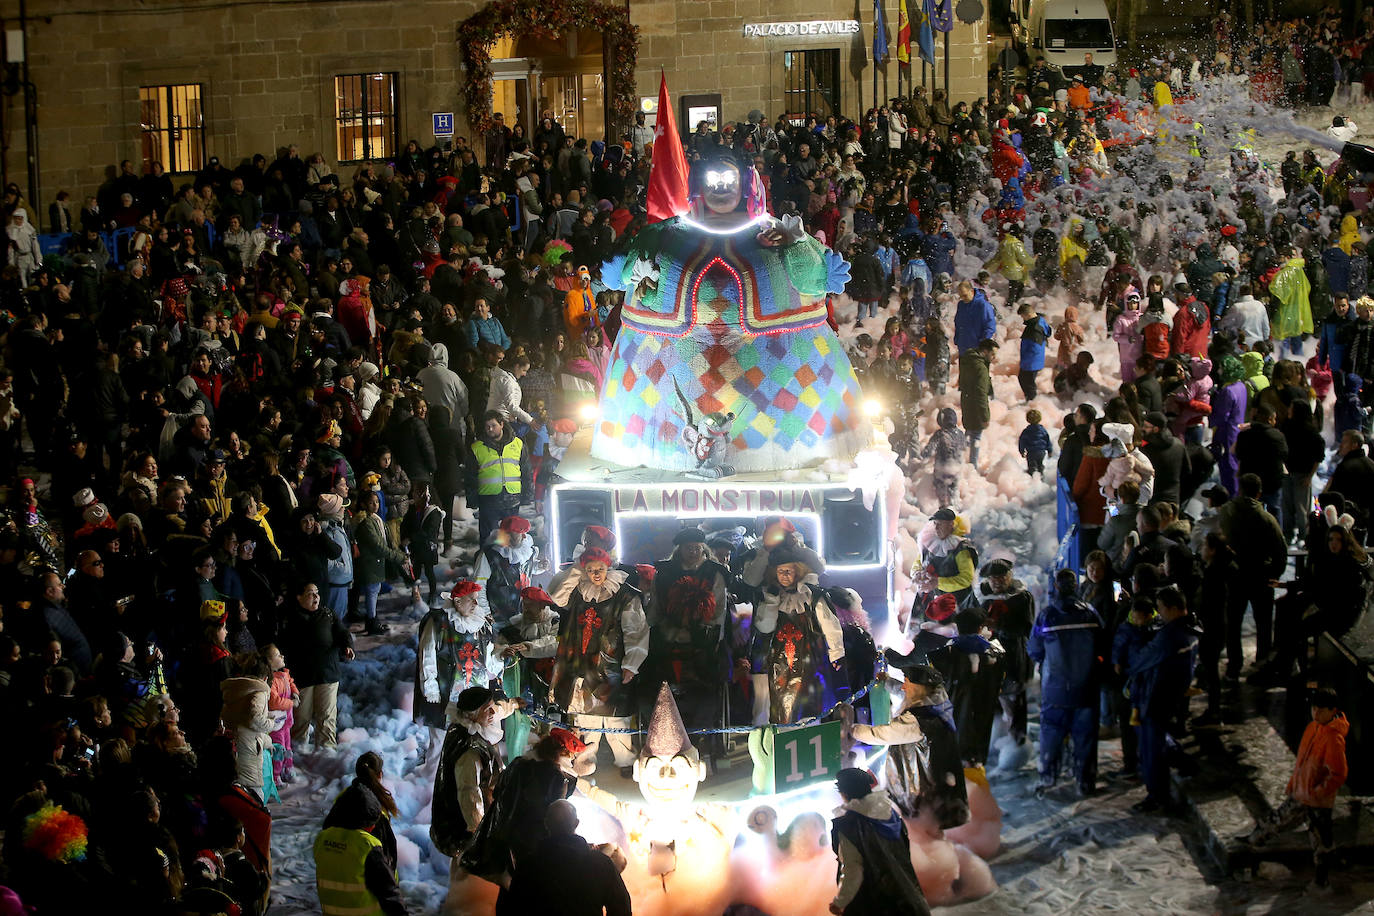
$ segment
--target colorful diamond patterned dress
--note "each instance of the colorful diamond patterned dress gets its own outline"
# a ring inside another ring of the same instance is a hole
[[[608,286],[627,290],[621,325],[600,399],[600,414],[592,445],[593,457],[623,465],[680,471],[698,470],[709,460],[719,460],[741,472],[796,469],[827,459],[852,457],[867,440],[868,428],[862,416],[860,388],[840,341],[826,322],[826,294],[844,289],[849,264],[809,236],[775,247],[759,243],[757,223],[729,235],[711,234],[677,218],[646,227],[631,243],[628,253],[605,263],[601,277]],[[708,460],[703,421],[713,417],[721,447]]]

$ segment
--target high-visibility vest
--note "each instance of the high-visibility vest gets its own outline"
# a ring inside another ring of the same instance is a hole
[[[478,462],[478,496],[493,496],[503,492],[517,496],[521,491],[521,462],[523,443],[519,438],[513,438],[499,453],[480,439],[471,447]]]
[[[365,883],[365,861],[373,849],[381,846],[380,840],[365,831],[334,827],[321,830],[314,843],[317,889],[323,915],[332,916],[382,916],[382,910],[376,897],[367,890]]]

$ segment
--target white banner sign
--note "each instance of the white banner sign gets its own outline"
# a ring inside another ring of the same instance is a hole
[[[860,23],[856,20],[818,20],[808,21],[758,23],[744,24],[743,29],[744,37],[787,37],[810,36],[828,36],[832,35],[843,36],[853,35],[860,32]]]

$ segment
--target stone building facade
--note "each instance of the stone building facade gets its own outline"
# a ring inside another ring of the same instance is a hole
[[[186,0],[133,0],[92,11],[87,0],[51,0],[29,4],[26,53],[38,97],[39,211],[63,188],[77,199],[92,193],[125,158],[139,171],[149,153],[144,127],[150,120],[178,144],[187,163],[187,143],[197,146],[198,162],[215,155],[231,168],[256,151],[273,158],[278,147],[295,143],[304,157],[318,151],[335,167],[360,157],[356,131],[346,139],[342,77],[387,78],[390,118],[384,130],[401,145],[413,137],[426,147],[435,142],[433,114],[452,112],[458,135],[470,134],[459,89],[464,73],[455,36],[457,24],[481,7],[475,0],[315,0],[237,0],[209,5]],[[628,0],[632,20],[642,31],[635,87],[640,98],[655,99],[660,68],[667,73],[671,92],[703,107],[716,103],[721,121],[740,120],[753,108],[775,116],[832,106],[852,116],[873,103],[871,56],[873,4],[835,0]],[[987,47],[985,24],[958,25],[950,35],[949,87],[953,98],[972,100],[986,91]],[[5,177],[27,188],[22,105],[7,98]],[[509,77],[512,66],[533,68],[520,113],[531,127],[548,98],[548,80],[538,78],[558,63],[527,59],[493,68]],[[879,72],[878,95],[885,99],[898,93],[896,50],[897,0],[884,0],[893,57]],[[18,29],[18,0],[2,0],[0,11],[7,30]],[[569,91],[586,96],[601,85],[600,73],[590,73]],[[930,86],[944,85],[943,40],[937,39],[938,68],[926,77]],[[196,95],[197,104],[168,108],[169,88]],[[596,67],[585,43],[569,50],[578,68]],[[600,108],[595,111],[582,133],[601,137]]]

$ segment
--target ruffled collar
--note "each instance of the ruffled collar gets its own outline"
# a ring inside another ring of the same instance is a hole
[[[489,623],[488,618],[479,612],[465,617],[459,614],[454,609],[449,608],[447,615],[449,623],[455,631],[465,634],[476,633]]]
[[[594,585],[583,576],[576,589],[587,602],[597,603],[608,599],[617,593],[626,580],[628,573],[619,569],[608,570],[607,576],[602,585],[598,586]]]
[[[811,600],[811,590],[806,584],[800,583],[794,588],[780,593],[778,602],[779,612],[792,615],[800,615],[809,612]]]
[[[506,545],[493,545],[496,552],[514,566],[522,566],[529,562],[533,555],[534,546],[530,538],[526,537],[521,545],[517,547]]]
[[[932,537],[926,548],[926,555],[932,557],[943,557],[947,555],[956,548],[962,539],[958,534],[951,534],[949,537],[942,539]]]

